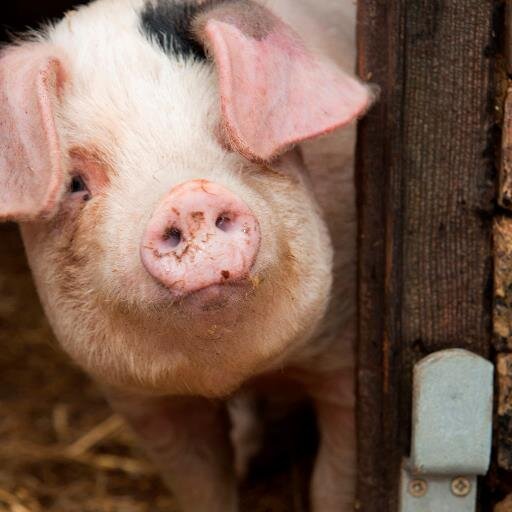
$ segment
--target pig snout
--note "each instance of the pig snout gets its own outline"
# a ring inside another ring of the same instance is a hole
[[[148,224],[142,240],[141,253],[142,262],[149,274],[179,298],[213,285],[238,281],[248,278],[260,247],[260,229],[258,221],[247,205],[233,193],[220,185],[206,180],[191,180],[176,186],[167,193],[157,207]]]

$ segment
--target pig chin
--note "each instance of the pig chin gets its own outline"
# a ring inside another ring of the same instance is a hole
[[[230,309],[238,308],[251,297],[254,295],[254,286],[250,280],[245,279],[236,282],[213,284],[204,287],[195,291],[185,294],[176,295],[172,290],[166,290],[168,299],[167,306],[172,308],[175,314],[189,316],[190,314],[208,316],[214,314],[225,312]]]
[[[214,284],[193,292],[182,298],[177,303],[177,308],[187,311],[193,310],[205,314],[213,313],[221,311],[231,307],[239,307],[241,302],[243,302],[254,292],[253,287],[248,280],[245,280],[234,283]]]
[[[176,320],[183,318],[187,319],[200,317],[204,318],[222,315],[227,318],[231,317],[247,307],[248,303],[254,300],[258,288],[257,284],[258,280],[254,278],[245,278],[232,281],[217,283],[213,283],[185,293],[181,290],[177,290],[152,280],[144,282],[138,288],[134,283],[124,291],[129,293],[123,298],[123,294],[116,296],[107,295],[105,302],[116,308],[116,303],[123,309],[127,308],[132,311],[145,315],[155,313],[161,321],[161,315],[165,315]]]

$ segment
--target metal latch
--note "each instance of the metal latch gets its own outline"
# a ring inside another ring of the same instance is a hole
[[[400,487],[400,512],[474,512],[476,508],[476,496],[477,476],[487,473],[491,451],[493,391],[493,365],[488,361],[466,350],[452,349],[434,353],[417,363],[414,369],[413,386],[411,457],[403,462]]]

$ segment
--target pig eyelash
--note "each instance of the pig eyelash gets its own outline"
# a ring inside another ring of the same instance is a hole
[[[83,196],[83,200],[86,201],[90,199],[90,192],[82,176],[78,175],[73,175],[69,187],[69,191],[71,195],[75,195],[79,194]]]

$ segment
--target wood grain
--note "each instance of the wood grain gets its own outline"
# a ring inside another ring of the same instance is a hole
[[[493,32],[493,13],[497,3],[490,0],[360,0],[358,18],[359,74],[382,87],[380,101],[360,126],[358,148],[359,217],[359,416],[360,448],[359,507],[366,512],[394,512],[397,508],[398,473],[401,460],[409,451],[411,372],[414,363],[429,353],[448,347],[463,347],[485,356],[489,355],[491,334],[492,273],[491,220],[494,206],[493,117],[495,42]]]

